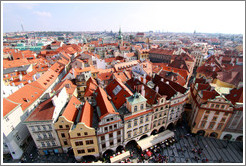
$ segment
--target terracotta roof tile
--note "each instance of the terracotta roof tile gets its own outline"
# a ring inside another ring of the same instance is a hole
[[[77,106],[81,104],[83,104],[74,96],[72,96],[62,115],[64,117],[68,120],[72,122],[74,122],[78,114],[78,111]]]
[[[96,90],[97,94],[96,99],[98,107],[99,106],[101,113],[100,119],[101,119],[107,115],[110,114],[119,114],[117,111],[116,113],[111,103],[108,98],[108,96],[104,90],[100,87]]]
[[[21,104],[12,101],[6,98],[3,98],[3,117],[4,117],[8,114],[14,109]]]
[[[8,99],[14,102],[19,103],[20,103],[23,111],[29,106],[43,94],[44,90],[39,88],[29,85],[31,84],[28,84],[23,87],[19,89],[8,97],[7,99]]]
[[[92,127],[93,117],[93,107],[88,103],[90,102],[86,101],[82,109],[82,113],[81,115],[80,122],[84,123],[86,126],[91,127]]]

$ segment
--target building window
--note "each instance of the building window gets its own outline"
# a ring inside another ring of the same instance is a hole
[[[46,143],[49,148],[51,145],[49,141],[46,142]]]
[[[217,130],[221,130],[221,129],[223,125],[222,123],[219,123],[217,129]]]
[[[86,140],[86,145],[93,144],[93,140]]]
[[[156,112],[158,111],[158,107],[156,110],[155,108],[155,112]]]
[[[214,106],[214,104],[211,104],[212,109]]]
[[[217,117],[213,117],[213,119],[211,120],[216,121],[217,119]]]
[[[137,106],[134,106],[134,112],[138,111],[137,110]]]
[[[142,103],[140,107],[141,110],[144,109],[144,105]]]
[[[206,121],[202,121],[201,125],[200,126],[201,128],[205,128],[204,127],[206,123]]]
[[[208,110],[204,113],[210,113],[210,111]]]
[[[5,117],[6,122],[10,121],[9,120],[9,118],[7,117]]]
[[[30,126],[32,131],[35,131],[35,127],[34,126]]]
[[[221,105],[221,109],[224,109],[225,107],[225,105]]]
[[[144,123],[143,122],[143,117],[141,117],[140,120],[140,124]]]
[[[44,125],[42,125],[44,131],[45,129],[46,131],[46,126]]]
[[[77,146],[79,146],[83,145],[83,142],[82,141],[77,141],[79,142],[75,142],[76,147]]]
[[[105,132],[109,131],[108,130],[108,127],[104,127]]]
[[[148,114],[146,117],[146,120],[144,121],[148,122],[149,120]]]
[[[37,125],[37,129],[40,131],[41,130],[39,125],[38,127]]]
[[[61,137],[63,137],[64,139],[65,135],[64,133],[63,133],[61,133]]]
[[[51,131],[52,127],[50,123],[48,126]]]
[[[213,128],[215,123],[213,121],[211,124],[210,122],[209,128],[212,129]]]
[[[204,116],[203,120],[207,120],[208,116],[206,116],[208,115]]]
[[[81,133],[77,133],[77,136],[81,136]]]
[[[109,136],[109,138],[113,138],[113,133],[110,133]]]
[[[48,132],[49,138],[52,138],[53,137],[51,133],[52,132]]]
[[[113,141],[110,141],[110,145],[112,146],[114,144]]]
[[[121,138],[117,139],[117,142],[120,143],[121,142]]]
[[[85,150],[83,149],[81,150],[77,150],[78,154],[86,153],[85,152]]]
[[[138,122],[137,118],[135,121],[134,119],[134,126],[137,126]]]
[[[86,132],[84,132],[84,135],[88,135],[88,133]]]
[[[217,111],[216,110],[215,115],[219,115],[219,111]]]
[[[144,132],[143,131],[143,127],[140,127],[139,130],[140,133]]]
[[[109,130],[112,130],[112,126],[109,126]]]
[[[216,105],[216,108],[219,108],[219,105]]]
[[[45,147],[46,146],[44,142],[41,142],[42,147]]]
[[[52,146],[56,146],[56,145],[55,141],[52,141]]]
[[[133,132],[134,136],[137,135],[137,129],[134,129]]]
[[[162,115],[162,114],[161,112],[159,115],[159,119]]]
[[[224,116],[228,116],[228,114],[230,113],[226,112],[225,111]]]
[[[43,133],[43,137],[46,138],[47,138],[47,137],[46,133]]]
[[[88,148],[88,153],[96,152],[95,151],[95,149],[93,148],[89,149]]]
[[[106,146],[106,144],[102,144],[102,148],[103,150]]]
[[[117,124],[115,124],[114,127],[115,130],[117,128]]]
[[[128,138],[131,138],[131,132],[130,131],[126,133],[128,133]]]
[[[59,125],[59,128],[63,128],[63,126],[61,125]]]
[[[128,122],[128,128],[131,128],[131,122],[132,121]]]
[[[221,122],[225,122],[225,118],[223,118],[222,117]]]
[[[145,133],[148,129],[148,125],[145,125]]]
[[[67,130],[69,127],[69,125],[66,125]]]
[[[117,131],[117,135],[121,135],[121,131]]]
[[[163,107],[161,107],[160,110],[163,110]]]
[[[67,141],[64,141],[64,145],[68,145]]]
[[[16,135],[16,138],[19,142],[20,139],[19,135]]]

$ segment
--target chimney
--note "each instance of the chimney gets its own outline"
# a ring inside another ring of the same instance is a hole
[[[145,96],[145,92],[144,85],[142,85],[141,90],[141,94],[144,98]]]
[[[33,81],[36,81],[36,74],[34,74],[33,77]]]
[[[164,78],[161,78],[161,81],[164,82]]]
[[[22,74],[19,75],[19,80],[22,81]]]
[[[158,94],[159,89],[159,88],[160,87],[156,86],[155,90]]]
[[[172,75],[171,77],[171,81],[173,81],[174,80],[174,76]]]
[[[213,71],[217,70],[216,69],[216,67],[213,67]]]
[[[165,83],[169,85],[169,81],[165,81],[167,82]]]

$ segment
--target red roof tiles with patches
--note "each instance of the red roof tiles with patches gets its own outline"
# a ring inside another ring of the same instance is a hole
[[[124,73],[125,72],[118,71],[120,72],[114,73],[113,74],[115,78],[121,80],[119,81],[125,82],[129,79],[128,78]]]
[[[50,68],[50,70],[52,70],[57,73],[60,74],[63,70],[65,67],[65,66],[60,64],[56,62],[56,63],[53,64]]]
[[[57,78],[59,74],[56,72],[52,70],[50,70],[46,71],[43,75],[42,73],[42,76],[35,81],[30,84],[31,85],[35,87],[37,87],[41,89],[45,90],[51,86]]]
[[[187,89],[175,82],[165,78],[162,79],[164,79],[164,83],[169,85],[170,86],[177,92],[179,92],[183,94],[187,91]],[[163,82],[161,81],[162,77],[158,75],[155,75],[155,79],[154,77],[153,82],[158,84],[163,85]]]
[[[74,96],[72,96],[64,111],[62,115],[64,117],[68,120],[72,122],[74,122],[78,114],[78,110],[76,106],[83,104]]]
[[[225,97],[235,105],[236,102],[243,103],[243,87],[239,88],[235,88],[230,91],[230,94],[226,95]]]
[[[62,89],[64,86],[66,89],[67,94],[72,95],[73,95],[74,91],[76,90],[77,86],[73,84],[71,80],[66,79],[66,80],[63,81],[56,85],[54,89],[52,90],[57,91],[63,90]]]
[[[160,72],[159,75],[164,78],[170,80],[171,80],[177,83],[182,86],[184,86],[186,83],[186,81],[183,77],[176,73],[172,72],[168,72],[163,70],[163,71]]]
[[[104,59],[106,63],[113,63],[111,62],[116,61],[116,58],[112,57],[113,58],[106,58]]]
[[[191,69],[188,65],[184,60],[179,60],[175,59],[175,60],[168,65],[168,66],[181,69],[187,70],[189,72],[193,72],[189,70],[191,70]]]
[[[98,86],[92,83],[89,83],[86,88],[84,95],[84,97],[88,97],[93,96],[93,95],[95,92]]]
[[[109,96],[111,96],[112,100],[112,101],[117,109],[119,109],[126,101],[126,97],[132,96],[133,94],[120,80],[116,79],[112,80],[114,81],[111,81],[109,85],[105,88]],[[121,90],[115,95],[113,91],[114,91],[114,90],[117,86],[121,88]]]
[[[55,108],[55,107],[52,102],[52,98],[49,99],[41,103],[29,116],[25,121],[26,122],[41,121],[45,121],[52,120],[53,115]]]
[[[109,114],[119,114],[117,111],[116,113],[110,101],[109,100],[107,95],[105,91],[100,87],[96,90],[97,94],[96,99],[98,107],[99,106],[101,113],[100,119],[101,119]]]
[[[206,100],[210,99],[214,99],[217,95],[218,96],[220,95],[214,90],[212,91],[202,91],[202,99]]]
[[[131,78],[133,79],[128,80],[126,84],[135,92],[138,91],[136,92],[141,92],[142,88],[142,86],[144,86],[145,94],[145,96],[143,96],[147,99],[147,103],[151,105],[156,104],[159,97],[161,97],[161,95],[157,93],[156,92],[156,91],[150,88],[145,84],[144,84],[137,79]]]
[[[5,98],[3,98],[3,117],[4,117],[8,114],[19,105],[21,104],[12,101]]]
[[[37,87],[32,86],[29,84],[28,84],[23,87],[19,89],[8,97],[7,99],[8,99],[14,102],[19,103],[20,103],[23,111],[28,107],[43,94],[44,91],[41,89]]]
[[[113,73],[112,72],[109,72],[105,73],[99,73],[97,76],[97,78],[101,80],[102,81],[110,80],[112,77]]]
[[[86,126],[91,127],[92,127],[93,117],[93,107],[88,103],[90,102],[86,101],[82,109],[82,113],[81,115],[80,122],[84,123]]]
[[[104,73],[111,73],[115,72],[115,69],[113,68],[109,68],[107,69],[97,69],[99,72],[99,74]]]
[[[130,58],[136,55],[133,53],[127,53],[126,56]]]
[[[174,50],[163,49],[151,48],[149,52],[151,54],[157,54],[164,55],[168,55],[172,56],[174,51]]]
[[[31,63],[26,59],[19,59],[17,60],[3,60],[3,68],[9,68],[18,67],[24,65],[28,65]]]
[[[243,82],[243,66],[235,66],[234,68],[228,71],[218,72],[217,79],[227,83],[232,84],[236,86],[241,82]]]

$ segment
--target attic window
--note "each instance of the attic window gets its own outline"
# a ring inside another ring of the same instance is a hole
[[[113,94],[116,95],[119,93],[122,88],[118,85],[117,85],[113,91]]]
[[[44,84],[45,85],[47,85],[46,81]]]
[[[22,99],[26,102],[28,102],[30,101],[26,98],[24,98]]]
[[[51,80],[46,80],[48,82]]]

